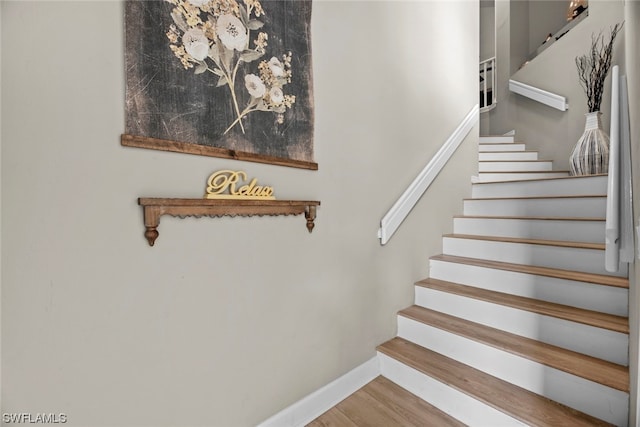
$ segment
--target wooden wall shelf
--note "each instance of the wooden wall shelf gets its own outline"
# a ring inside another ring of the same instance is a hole
[[[146,229],[144,234],[150,246],[153,246],[159,234],[157,230],[162,214],[182,218],[191,216],[198,217],[207,216],[211,217],[234,216],[263,216],[294,215],[305,214],[307,228],[309,232],[313,231],[316,214],[316,208],[320,205],[320,201],[274,200],[243,200],[209,199],[155,198],[138,198],[138,204],[143,207],[144,223]]]

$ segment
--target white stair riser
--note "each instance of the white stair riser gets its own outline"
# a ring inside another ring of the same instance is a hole
[[[628,289],[589,283],[528,274],[436,260],[431,260],[429,276],[432,278],[476,287],[489,290],[561,304],[621,316],[628,316]]]
[[[604,274],[627,277],[627,269],[622,267],[618,273],[608,273],[605,268],[605,257],[604,250],[532,244],[492,241],[447,237],[443,237],[443,253],[450,255],[537,266],[556,268],[575,271],[580,271],[599,274]]]
[[[514,141],[514,136],[480,136],[479,138],[479,142],[481,143],[502,144],[509,143],[513,143]]]
[[[504,152],[521,151],[525,151],[525,144],[519,143],[501,144],[479,144],[479,152]]]
[[[528,160],[538,160],[538,152],[534,151],[521,151],[519,152],[479,152],[478,157],[480,161],[496,161],[507,160],[511,161]]]
[[[463,212],[465,216],[516,216],[582,218],[603,218],[606,214],[606,199],[602,197],[580,197],[578,198],[544,198],[522,199],[468,199],[463,201]]]
[[[416,285],[415,304],[421,306],[485,325],[575,351],[623,365],[628,365],[628,335],[604,329],[504,306],[422,287]]]
[[[472,197],[477,198],[500,197],[523,197],[546,196],[585,195],[607,195],[607,176],[596,176],[598,177],[578,178],[566,178],[555,180],[522,182],[506,183],[477,184],[472,187]]]
[[[466,218],[456,217],[454,221],[454,233],[459,234],[525,238],[603,243],[605,243],[605,221],[569,220],[518,219],[500,218],[476,218],[470,217]]]
[[[384,354],[378,352],[382,375],[412,393],[460,421],[472,427],[500,426],[509,427],[519,427],[527,425],[467,395]]]
[[[483,161],[479,163],[479,172],[513,172],[536,171],[552,171],[552,161],[495,161],[493,162]]]
[[[567,177],[569,172],[554,172],[550,171],[548,172],[518,172],[514,173],[496,172],[483,172],[478,174],[479,180],[478,182],[494,182],[509,181],[532,180]]]
[[[628,411],[628,394],[620,391],[550,367],[493,347],[398,315],[398,336],[498,378],[608,422],[620,425],[625,424]]]

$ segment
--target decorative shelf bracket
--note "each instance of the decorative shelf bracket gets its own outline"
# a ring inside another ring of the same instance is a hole
[[[206,216],[210,217],[235,216],[260,216],[297,215],[305,213],[307,231],[312,232],[316,215],[316,208],[320,205],[320,201],[270,200],[238,200],[159,198],[138,198],[138,204],[143,207],[144,223],[146,229],[144,234],[150,246],[153,246],[159,235],[157,230],[162,214],[182,218],[191,216],[198,217]]]

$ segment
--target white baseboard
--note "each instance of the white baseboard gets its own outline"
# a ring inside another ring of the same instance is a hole
[[[330,383],[281,411],[260,424],[256,427],[301,427],[306,425],[378,376],[381,372],[378,357],[376,356]]]

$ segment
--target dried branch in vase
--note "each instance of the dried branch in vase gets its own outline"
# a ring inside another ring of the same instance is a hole
[[[590,51],[586,54],[575,58],[575,60],[581,85],[587,95],[587,99],[589,112],[595,112],[600,110],[604,88],[604,83],[611,66],[614,42],[617,35],[622,28],[623,23],[618,23],[611,30],[609,41],[605,43],[604,37],[601,32],[598,36],[592,35],[592,43]]]

